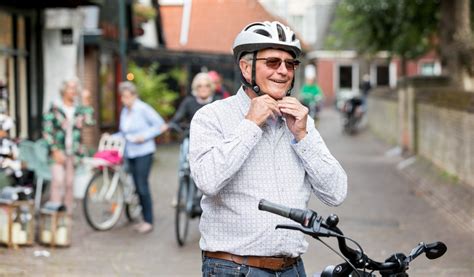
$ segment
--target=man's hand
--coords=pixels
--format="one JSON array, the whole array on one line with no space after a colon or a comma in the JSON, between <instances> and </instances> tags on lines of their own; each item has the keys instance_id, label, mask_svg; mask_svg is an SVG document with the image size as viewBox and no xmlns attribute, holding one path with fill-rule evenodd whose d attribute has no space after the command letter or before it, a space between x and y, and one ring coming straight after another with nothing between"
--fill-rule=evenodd
<instances>
[{"instance_id":1,"label":"man's hand","mask_svg":"<svg viewBox=\"0 0 474 277\"><path fill-rule=\"evenodd\" d=\"M261 126L264 124L268 117L273 117L271 118L275 119L282 114L281 113L277 105L277 101L271 97L267 95L264 95L253 98L251 101L250 107L248 112L245 118L256 123L257 125Z\"/></svg>"},{"instance_id":2,"label":"man's hand","mask_svg":"<svg viewBox=\"0 0 474 277\"><path fill-rule=\"evenodd\" d=\"M61 150L57 150L57 149L52 151L52 159L53 159L55 163L63 165L65 162L66 158L64 154Z\"/></svg>"},{"instance_id":3,"label":"man's hand","mask_svg":"<svg viewBox=\"0 0 474 277\"><path fill-rule=\"evenodd\" d=\"M285 118L287 125L289 129L295 137L296 141L299 141L305 137L307 133L306 126L307 124L308 108L301 104L296 98L292 97L284 97L283 99L278 101L278 107Z\"/></svg>"}]
</instances>

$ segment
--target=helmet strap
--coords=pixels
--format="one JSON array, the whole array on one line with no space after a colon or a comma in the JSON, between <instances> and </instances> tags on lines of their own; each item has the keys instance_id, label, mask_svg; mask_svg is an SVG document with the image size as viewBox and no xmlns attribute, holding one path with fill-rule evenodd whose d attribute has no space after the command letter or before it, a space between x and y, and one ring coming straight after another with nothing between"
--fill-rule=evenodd
<instances>
[{"instance_id":1,"label":"helmet strap","mask_svg":"<svg viewBox=\"0 0 474 277\"><path fill-rule=\"evenodd\" d=\"M241 80L244 86L245 87L249 88L257 94L257 96L261 96L262 95L260 87L256 84L256 60L258 50L253 52L252 66L252 70L251 83L248 82L241 73ZM286 94L286 96L290 96L295 82L295 77L293 77L291 85Z\"/></svg>"},{"instance_id":2,"label":"helmet strap","mask_svg":"<svg viewBox=\"0 0 474 277\"><path fill-rule=\"evenodd\" d=\"M294 87L295 77L294 75L292 81L292 82L290 87L286 94L286 96L290 96L293 88Z\"/></svg>"},{"instance_id":3,"label":"helmet strap","mask_svg":"<svg viewBox=\"0 0 474 277\"><path fill-rule=\"evenodd\" d=\"M252 70L251 84L251 88L259 97L261 94L261 92L259 87L256 83L256 58L258 50L253 52Z\"/></svg>"}]
</instances>

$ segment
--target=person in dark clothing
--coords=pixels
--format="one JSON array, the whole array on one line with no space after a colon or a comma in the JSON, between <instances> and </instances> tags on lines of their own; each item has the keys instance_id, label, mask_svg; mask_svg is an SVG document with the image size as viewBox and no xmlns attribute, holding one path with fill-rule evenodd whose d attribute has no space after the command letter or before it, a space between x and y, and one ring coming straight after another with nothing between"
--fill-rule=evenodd
<instances>
[{"instance_id":1,"label":"person in dark clothing","mask_svg":"<svg viewBox=\"0 0 474 277\"><path fill-rule=\"evenodd\" d=\"M184 137L180 147L179 162L179 166L181 169L187 158L189 149L189 132L191 120L196 112L205 105L219 99L221 99L214 94L215 90L214 84L208 74L208 73L201 72L196 75L193 80L191 85L192 93L186 97L180 104L177 111L173 117L168 123L166 127L168 129L174 125L178 125L184 132ZM171 204L174 208L177 204L177 199L175 197Z\"/></svg>"},{"instance_id":2,"label":"person in dark clothing","mask_svg":"<svg viewBox=\"0 0 474 277\"><path fill-rule=\"evenodd\" d=\"M172 124L179 125L185 132L185 137L189 131L190 122L195 113L201 108L205 105L214 101L217 100L214 91L215 87L211 79L207 73L201 72L196 75L193 80L191 86L192 90L192 94L184 98L180 104L175 114L168 124L168 128Z\"/></svg>"}]
</instances>

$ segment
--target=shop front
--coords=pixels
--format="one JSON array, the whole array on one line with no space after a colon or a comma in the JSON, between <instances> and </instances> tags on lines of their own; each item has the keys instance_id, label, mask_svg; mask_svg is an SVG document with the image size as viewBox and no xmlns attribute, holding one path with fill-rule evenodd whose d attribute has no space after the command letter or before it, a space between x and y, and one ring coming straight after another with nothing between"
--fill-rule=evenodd
<instances>
[{"instance_id":1,"label":"shop front","mask_svg":"<svg viewBox=\"0 0 474 277\"><path fill-rule=\"evenodd\" d=\"M10 136L26 138L38 136L33 130L38 129L40 110L41 112L41 89L38 89L41 82L40 78L37 73L37 66L40 61L37 54L38 50L37 38L35 34L35 22L38 18L34 12L22 10L8 9L0 9L0 113L10 116L16 121L10 132Z\"/></svg>"}]
</instances>

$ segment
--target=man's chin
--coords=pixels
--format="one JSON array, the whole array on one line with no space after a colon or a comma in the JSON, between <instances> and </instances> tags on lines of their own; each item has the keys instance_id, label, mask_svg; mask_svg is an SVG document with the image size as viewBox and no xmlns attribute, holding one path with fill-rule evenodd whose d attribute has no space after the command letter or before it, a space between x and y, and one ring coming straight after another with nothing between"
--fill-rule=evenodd
<instances>
[{"instance_id":1,"label":"man's chin","mask_svg":"<svg viewBox=\"0 0 474 277\"><path fill-rule=\"evenodd\" d=\"M283 90L279 89L280 90L269 90L267 93L269 96L276 100L280 100L287 95L287 90Z\"/></svg>"}]
</instances>

